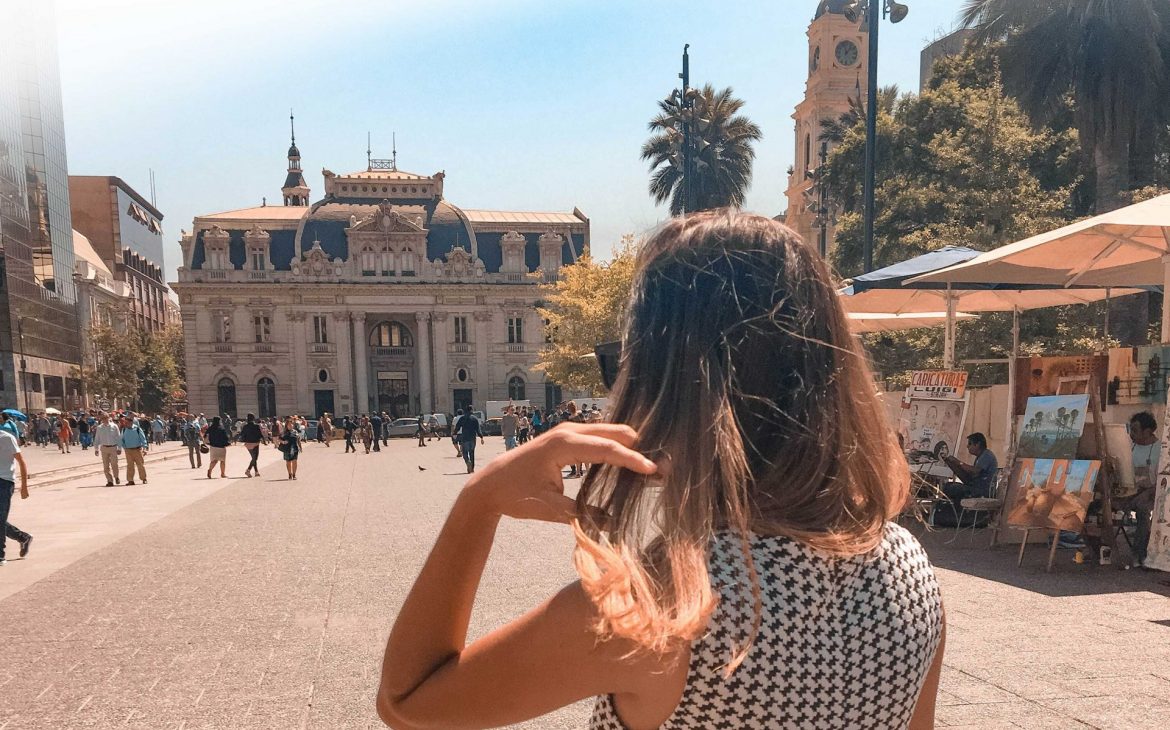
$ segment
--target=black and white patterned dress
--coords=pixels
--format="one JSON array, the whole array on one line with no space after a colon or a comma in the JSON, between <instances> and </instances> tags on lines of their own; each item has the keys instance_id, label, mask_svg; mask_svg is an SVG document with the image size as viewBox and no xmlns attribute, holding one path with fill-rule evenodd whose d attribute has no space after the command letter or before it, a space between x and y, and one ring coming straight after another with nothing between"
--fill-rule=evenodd
<instances>
[{"instance_id":1,"label":"black and white patterned dress","mask_svg":"<svg viewBox=\"0 0 1170 730\"><path fill-rule=\"evenodd\" d=\"M883 541L872 553L847 559L831 559L790 538L752 536L751 549L761 586L763 615L759 633L747 657L729 679L723 670L750 629L752 597L739 541L727 533L718 535L711 550L710 571L721 598L705 636L693 643L686 686L678 707L661 728L665 730L753 728L870 730L907 727L941 638L942 614L939 587L925 551L905 529L889 523ZM590 727L594 730L625 730L609 695L597 698Z\"/></svg>"}]
</instances>

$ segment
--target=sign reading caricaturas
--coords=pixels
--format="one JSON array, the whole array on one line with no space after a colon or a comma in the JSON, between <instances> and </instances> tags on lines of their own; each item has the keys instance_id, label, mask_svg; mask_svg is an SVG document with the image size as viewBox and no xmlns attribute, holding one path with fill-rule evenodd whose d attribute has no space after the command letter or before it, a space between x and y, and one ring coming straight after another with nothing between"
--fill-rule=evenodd
<instances>
[{"instance_id":1,"label":"sign reading caricaturas","mask_svg":"<svg viewBox=\"0 0 1170 730\"><path fill-rule=\"evenodd\" d=\"M911 382L906 392L904 402L908 402L912 399L951 399L960 400L964 398L969 374L965 371L916 371L911 374Z\"/></svg>"}]
</instances>

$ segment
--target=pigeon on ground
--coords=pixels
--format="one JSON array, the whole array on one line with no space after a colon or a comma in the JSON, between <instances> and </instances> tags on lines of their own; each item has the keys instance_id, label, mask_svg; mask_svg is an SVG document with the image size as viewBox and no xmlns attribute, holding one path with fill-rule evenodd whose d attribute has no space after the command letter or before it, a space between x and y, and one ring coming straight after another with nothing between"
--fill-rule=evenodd
<instances>
[{"instance_id":1,"label":"pigeon on ground","mask_svg":"<svg viewBox=\"0 0 1170 730\"><path fill-rule=\"evenodd\" d=\"M426 471L426 468L422 467L423 466L418 466L419 472Z\"/></svg>"}]
</instances>

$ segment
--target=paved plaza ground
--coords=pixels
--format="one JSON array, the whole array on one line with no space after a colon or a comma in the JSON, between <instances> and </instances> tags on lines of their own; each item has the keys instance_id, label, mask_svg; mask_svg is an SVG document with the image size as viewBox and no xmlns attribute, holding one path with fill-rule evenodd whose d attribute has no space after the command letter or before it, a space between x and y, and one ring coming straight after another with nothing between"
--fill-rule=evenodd
<instances>
[{"instance_id":1,"label":"paved plaza ground","mask_svg":"<svg viewBox=\"0 0 1170 730\"><path fill-rule=\"evenodd\" d=\"M109 488L87 463L58 455L29 453L34 472L67 466L73 470L35 479L32 499L15 502L11 521L36 536L31 555L0 568L0 643L6 655L0 670L0 730L32 728L378 728L372 704L382 648L392 620L466 474L449 445L435 442L423 450L401 439L380 454L345 455L340 446L308 445L297 482L286 482L275 449L264 450L261 479L240 479L246 461L242 447L230 449L230 480L207 480L178 457L149 464L150 484ZM988 551L982 533L949 543L951 532L924 535L943 586L950 627L938 724L965 728L1170 728L1170 575L1073 564L1071 553L1060 553L1053 574L1043 573L1045 550L1035 546L1018 569L1011 547ZM570 535L565 527L505 521L485 575L471 631L475 635L512 618L573 579ZM582 704L527 724L527 728L584 728L589 706ZM498 437L479 450L484 460L503 450Z\"/></svg>"}]
</instances>

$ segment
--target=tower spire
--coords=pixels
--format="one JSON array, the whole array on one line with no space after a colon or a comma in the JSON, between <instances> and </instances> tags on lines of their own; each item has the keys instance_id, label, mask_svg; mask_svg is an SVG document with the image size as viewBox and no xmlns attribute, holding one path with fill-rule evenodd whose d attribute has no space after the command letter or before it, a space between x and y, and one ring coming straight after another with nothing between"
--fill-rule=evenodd
<instances>
[{"instance_id":1,"label":"tower spire","mask_svg":"<svg viewBox=\"0 0 1170 730\"><path fill-rule=\"evenodd\" d=\"M367 171L372 170L372 159L371 138L369 130L367 133Z\"/></svg>"},{"instance_id":2,"label":"tower spire","mask_svg":"<svg viewBox=\"0 0 1170 730\"><path fill-rule=\"evenodd\" d=\"M290 107L290 146L288 150L288 166L286 178L282 190L282 195L285 206L307 206L310 189L304 179L301 166L301 156L295 141L295 117Z\"/></svg>"},{"instance_id":3,"label":"tower spire","mask_svg":"<svg viewBox=\"0 0 1170 730\"><path fill-rule=\"evenodd\" d=\"M396 158L396 131L392 135L392 170L397 171Z\"/></svg>"}]
</instances>

